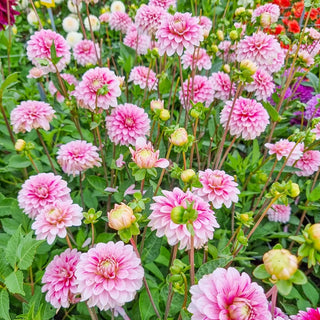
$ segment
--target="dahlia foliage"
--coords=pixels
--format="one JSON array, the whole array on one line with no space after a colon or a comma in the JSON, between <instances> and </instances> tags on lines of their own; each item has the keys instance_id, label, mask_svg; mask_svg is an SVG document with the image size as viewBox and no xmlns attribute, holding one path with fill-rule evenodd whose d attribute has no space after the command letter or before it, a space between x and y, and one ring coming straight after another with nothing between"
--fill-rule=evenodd
<instances>
[{"instance_id":1,"label":"dahlia foliage","mask_svg":"<svg viewBox=\"0 0 320 320\"><path fill-rule=\"evenodd\" d=\"M125 1L71 0L40 1L30 0L0 0L0 156L0 319L81 319L170 320L320 320L319 270L320 258L320 147L320 81L319 77L320 47L320 0L265 0L203 1L163 0Z\"/></svg>"}]
</instances>

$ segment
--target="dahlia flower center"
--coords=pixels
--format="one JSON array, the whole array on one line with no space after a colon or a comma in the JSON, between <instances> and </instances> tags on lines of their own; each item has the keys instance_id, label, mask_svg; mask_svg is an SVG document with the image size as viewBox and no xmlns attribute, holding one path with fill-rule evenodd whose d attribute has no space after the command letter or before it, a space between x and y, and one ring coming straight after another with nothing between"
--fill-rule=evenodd
<instances>
[{"instance_id":1,"label":"dahlia flower center","mask_svg":"<svg viewBox=\"0 0 320 320\"><path fill-rule=\"evenodd\" d=\"M95 79L92 83L92 85L93 89L97 90L101 87L101 83L99 79Z\"/></svg>"},{"instance_id":2,"label":"dahlia flower center","mask_svg":"<svg viewBox=\"0 0 320 320\"><path fill-rule=\"evenodd\" d=\"M36 195L40 198L47 198L49 194L48 189L46 186L42 186L38 187L38 188L35 193L36 193Z\"/></svg>"},{"instance_id":3,"label":"dahlia flower center","mask_svg":"<svg viewBox=\"0 0 320 320\"><path fill-rule=\"evenodd\" d=\"M174 21L173 26L173 31L178 34L180 35L183 34L186 28L186 24L185 21L178 19Z\"/></svg>"},{"instance_id":4,"label":"dahlia flower center","mask_svg":"<svg viewBox=\"0 0 320 320\"><path fill-rule=\"evenodd\" d=\"M222 185L223 178L220 176L214 175L212 178L212 182L210 183L210 187L212 188L216 188L220 189Z\"/></svg>"},{"instance_id":5,"label":"dahlia flower center","mask_svg":"<svg viewBox=\"0 0 320 320\"><path fill-rule=\"evenodd\" d=\"M107 279L113 279L117 276L116 275L118 268L118 262L111 258L107 258L106 260L102 261L98 267L98 271L100 275L101 275Z\"/></svg>"},{"instance_id":6,"label":"dahlia flower center","mask_svg":"<svg viewBox=\"0 0 320 320\"><path fill-rule=\"evenodd\" d=\"M134 125L134 120L131 118L126 118L125 122L126 126L130 127Z\"/></svg>"},{"instance_id":7,"label":"dahlia flower center","mask_svg":"<svg viewBox=\"0 0 320 320\"><path fill-rule=\"evenodd\" d=\"M64 279L68 280L72 278L73 278L74 274L72 271L65 268L62 268L60 272L60 276Z\"/></svg>"},{"instance_id":8,"label":"dahlia flower center","mask_svg":"<svg viewBox=\"0 0 320 320\"><path fill-rule=\"evenodd\" d=\"M59 223L63 220L63 211L55 208L46 212L46 220L50 223L54 224Z\"/></svg>"},{"instance_id":9,"label":"dahlia flower center","mask_svg":"<svg viewBox=\"0 0 320 320\"><path fill-rule=\"evenodd\" d=\"M232 305L229 306L228 310L230 319L235 320L253 320L254 318L253 311L252 313L252 308L248 300L243 298L235 298Z\"/></svg>"}]
</instances>

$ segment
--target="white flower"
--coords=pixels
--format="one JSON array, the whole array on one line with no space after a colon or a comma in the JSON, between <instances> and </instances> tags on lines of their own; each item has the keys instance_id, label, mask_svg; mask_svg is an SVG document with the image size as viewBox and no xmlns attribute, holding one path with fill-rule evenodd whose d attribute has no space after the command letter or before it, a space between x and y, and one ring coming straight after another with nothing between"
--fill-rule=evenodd
<instances>
[{"instance_id":1,"label":"white flower","mask_svg":"<svg viewBox=\"0 0 320 320\"><path fill-rule=\"evenodd\" d=\"M78 20L70 16L69 16L64 19L63 20L62 24L64 31L68 32L67 33L71 32L75 32L79 30L79 24Z\"/></svg>"},{"instance_id":2,"label":"white flower","mask_svg":"<svg viewBox=\"0 0 320 320\"><path fill-rule=\"evenodd\" d=\"M93 31L98 31L100 27L100 23L99 19L95 16L93 15L88 16L90 17L90 21L91 25ZM87 16L84 20L84 24L86 29L89 30L90 30L89 20Z\"/></svg>"},{"instance_id":3,"label":"white flower","mask_svg":"<svg viewBox=\"0 0 320 320\"><path fill-rule=\"evenodd\" d=\"M33 26L37 26L38 22L38 20L36 14L32 9L27 16L27 20L29 24Z\"/></svg>"},{"instance_id":4,"label":"white flower","mask_svg":"<svg viewBox=\"0 0 320 320\"><path fill-rule=\"evenodd\" d=\"M19 3L20 8L23 10L27 8L29 3L29 1L27 0L20 0Z\"/></svg>"},{"instance_id":5,"label":"white flower","mask_svg":"<svg viewBox=\"0 0 320 320\"><path fill-rule=\"evenodd\" d=\"M68 0L67 6L68 6L69 11L73 13L77 13L77 10L75 5L72 0ZM78 6L79 8L80 11L81 9L82 5L81 1Z\"/></svg>"},{"instance_id":6,"label":"white flower","mask_svg":"<svg viewBox=\"0 0 320 320\"><path fill-rule=\"evenodd\" d=\"M66 40L69 46L72 48L79 42L82 40L83 36L81 33L77 32L69 32L67 35Z\"/></svg>"},{"instance_id":7,"label":"white flower","mask_svg":"<svg viewBox=\"0 0 320 320\"><path fill-rule=\"evenodd\" d=\"M111 5L110 9L112 13L115 12L125 12L125 7L122 1L113 1Z\"/></svg>"},{"instance_id":8,"label":"white flower","mask_svg":"<svg viewBox=\"0 0 320 320\"><path fill-rule=\"evenodd\" d=\"M60 4L65 0L55 0L55 4Z\"/></svg>"},{"instance_id":9,"label":"white flower","mask_svg":"<svg viewBox=\"0 0 320 320\"><path fill-rule=\"evenodd\" d=\"M254 1L252 0L238 0L237 3L240 8L242 6L246 8L247 7L253 7Z\"/></svg>"}]
</instances>

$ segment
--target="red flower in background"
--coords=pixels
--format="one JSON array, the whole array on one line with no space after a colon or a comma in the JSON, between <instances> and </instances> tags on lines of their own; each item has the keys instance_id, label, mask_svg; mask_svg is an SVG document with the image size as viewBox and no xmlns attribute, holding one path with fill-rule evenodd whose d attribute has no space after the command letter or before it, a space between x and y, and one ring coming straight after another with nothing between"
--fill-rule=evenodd
<instances>
[{"instance_id":1,"label":"red flower in background","mask_svg":"<svg viewBox=\"0 0 320 320\"><path fill-rule=\"evenodd\" d=\"M300 28L299 24L296 20L292 20L288 22L288 31L294 33L298 33L300 32Z\"/></svg>"},{"instance_id":2,"label":"red flower in background","mask_svg":"<svg viewBox=\"0 0 320 320\"><path fill-rule=\"evenodd\" d=\"M290 0L274 0L273 3L279 5L280 8L283 9L290 7L291 3L290 5Z\"/></svg>"},{"instance_id":3,"label":"red flower in background","mask_svg":"<svg viewBox=\"0 0 320 320\"><path fill-rule=\"evenodd\" d=\"M0 0L0 30L4 30L4 25L8 25L10 20L10 26L11 25L13 25L15 21L15 15L19 15L20 13L21 12L15 11L12 7L16 5L17 5L16 0ZM9 14L8 14L7 10L9 7Z\"/></svg>"},{"instance_id":4,"label":"red flower in background","mask_svg":"<svg viewBox=\"0 0 320 320\"><path fill-rule=\"evenodd\" d=\"M313 8L311 10L310 19L312 20L316 20L318 16L318 12L317 9Z\"/></svg>"},{"instance_id":5,"label":"red flower in background","mask_svg":"<svg viewBox=\"0 0 320 320\"><path fill-rule=\"evenodd\" d=\"M302 1L300 2L298 2L294 4L292 10L294 14L294 15L296 18L300 18L302 14L304 6L304 2Z\"/></svg>"}]
</instances>

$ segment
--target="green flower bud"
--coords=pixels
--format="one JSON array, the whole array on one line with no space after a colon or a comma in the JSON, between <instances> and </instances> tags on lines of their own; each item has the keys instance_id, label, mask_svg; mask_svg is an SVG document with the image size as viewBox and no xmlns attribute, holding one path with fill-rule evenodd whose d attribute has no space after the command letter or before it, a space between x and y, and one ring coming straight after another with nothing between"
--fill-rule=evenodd
<instances>
[{"instance_id":1,"label":"green flower bud","mask_svg":"<svg viewBox=\"0 0 320 320\"><path fill-rule=\"evenodd\" d=\"M221 41L225 40L224 39L224 35L222 30L217 30L216 34L218 39Z\"/></svg>"},{"instance_id":2,"label":"green flower bud","mask_svg":"<svg viewBox=\"0 0 320 320\"><path fill-rule=\"evenodd\" d=\"M166 109L162 109L160 112L159 118L163 121L168 121L166 120L170 119L170 112Z\"/></svg>"},{"instance_id":3,"label":"green flower bud","mask_svg":"<svg viewBox=\"0 0 320 320\"><path fill-rule=\"evenodd\" d=\"M195 172L193 169L186 169L188 170L184 170L181 174L181 178L184 183L188 183L191 182L196 173Z\"/></svg>"},{"instance_id":4,"label":"green flower bud","mask_svg":"<svg viewBox=\"0 0 320 320\"><path fill-rule=\"evenodd\" d=\"M229 35L231 40L237 40L238 38L238 32L236 30L232 30Z\"/></svg>"},{"instance_id":5,"label":"green flower bud","mask_svg":"<svg viewBox=\"0 0 320 320\"><path fill-rule=\"evenodd\" d=\"M320 251L320 223L316 223L318 224L312 224L308 231L308 235L310 240L312 240L313 246L317 251Z\"/></svg>"}]
</instances>

